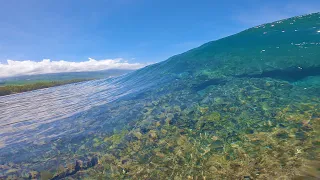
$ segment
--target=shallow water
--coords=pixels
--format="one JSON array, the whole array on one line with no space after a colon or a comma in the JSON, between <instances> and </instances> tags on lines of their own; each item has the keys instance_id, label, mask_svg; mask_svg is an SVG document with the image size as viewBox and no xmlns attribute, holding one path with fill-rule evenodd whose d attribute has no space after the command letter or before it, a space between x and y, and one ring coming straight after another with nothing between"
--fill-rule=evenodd
<instances>
[{"instance_id":1,"label":"shallow water","mask_svg":"<svg viewBox=\"0 0 320 180\"><path fill-rule=\"evenodd\" d=\"M319 178L319 169L320 95L320 32L320 14L316 13L259 26L220 40L212 42L166 60L120 77L72 84L13 95L0 97L0 178L30 178L59 179L72 177L77 179L90 178L128 179L272 179L279 176L289 179L296 177Z\"/></svg>"},{"instance_id":2,"label":"shallow water","mask_svg":"<svg viewBox=\"0 0 320 180\"><path fill-rule=\"evenodd\" d=\"M2 146L5 146L22 141L35 141L31 137L29 138L25 132L37 129L40 125L48 123L71 116L72 115L99 105L114 101L116 99L131 92L129 92L121 89L121 85L111 80L98 80L50 88L9 96L1 97L1 110L0 127L1 137L0 141ZM135 89L134 88L130 90L132 92L144 88L140 87ZM10 142L5 135L6 133L10 133ZM22 133L25 138L20 138Z\"/></svg>"}]
</instances>

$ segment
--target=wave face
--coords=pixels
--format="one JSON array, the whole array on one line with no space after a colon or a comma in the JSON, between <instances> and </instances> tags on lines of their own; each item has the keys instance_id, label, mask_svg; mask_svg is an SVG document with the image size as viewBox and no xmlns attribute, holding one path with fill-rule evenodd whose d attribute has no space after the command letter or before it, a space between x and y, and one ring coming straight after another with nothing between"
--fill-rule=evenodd
<instances>
[{"instance_id":1,"label":"wave face","mask_svg":"<svg viewBox=\"0 0 320 180\"><path fill-rule=\"evenodd\" d=\"M45 124L52 123L56 121L62 120L95 107L110 103L123 97L130 95L134 95L142 92L169 80L169 78L162 78L157 76L157 73L151 74L155 69L151 67L147 70L142 70L119 77L99 80L90 81L37 90L30 92L22 93L8 96L0 97L1 116L0 119L0 148L21 143L29 143L39 139L40 138L33 133L40 135L48 129L39 129L40 126ZM57 132L60 130L55 130L55 134L49 137L55 137L59 135L65 134L65 132ZM91 117L89 114L87 118ZM40 137L45 139L47 137Z\"/></svg>"},{"instance_id":2,"label":"wave face","mask_svg":"<svg viewBox=\"0 0 320 180\"><path fill-rule=\"evenodd\" d=\"M144 134L154 142L161 142L159 133L170 132L165 125L161 130L161 124L169 124L181 129L178 137L186 136L190 130L193 139L196 134L200 136L198 147L204 148L200 151L215 157L222 151L227 152L226 146L240 151L240 147L249 147L239 134L246 134L246 138L251 138L250 134L259 133L256 137L263 137L262 132L278 131L277 138L281 136L289 137L288 133L270 128L290 128L297 130L295 137L299 137L300 130L309 133L318 131L316 121L318 117L320 63L320 13L309 14L258 26L235 35L208 43L162 62L116 78L97 80L61 86L12 95L0 97L0 165L0 177L18 176L27 177L40 177L40 174L30 174L31 171L55 173L54 178L76 175L78 164L67 173L60 169L60 165L66 168L68 164L80 159L84 161L89 158L90 164L83 170L98 164L92 156L101 158L103 153L111 154L116 151L125 149L132 134L141 142ZM295 112L304 110L307 115L300 117L306 121L293 125L293 121L297 119ZM141 145L141 150L162 157L167 155L158 148L153 152ZM127 132L128 136L121 141L112 135ZM246 123L236 118L243 116L257 118ZM113 156L122 160L122 165L132 160L123 160L119 153ZM175 139L181 147L186 139ZM213 140L203 142L203 134ZM298 103L290 111L284 108ZM184 171L175 176L187 177ZM178 173L178 170L168 171L170 175ZM210 119L210 123L202 122L204 118ZM149 147L164 146L155 143ZM157 128L153 130L153 123L157 123ZM213 172L217 167L209 166ZM135 159L134 162L147 162ZM137 153L134 158L142 157ZM293 109L302 106L298 111ZM313 130L305 130L306 126ZM224 124L217 123L218 119ZM113 143L109 142L111 137Z\"/></svg>"}]
</instances>

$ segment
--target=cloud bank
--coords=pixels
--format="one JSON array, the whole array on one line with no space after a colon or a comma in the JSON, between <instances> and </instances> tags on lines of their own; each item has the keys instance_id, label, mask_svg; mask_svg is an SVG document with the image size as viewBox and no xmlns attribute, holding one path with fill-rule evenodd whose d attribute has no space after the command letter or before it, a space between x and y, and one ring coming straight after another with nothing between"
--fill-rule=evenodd
<instances>
[{"instance_id":1,"label":"cloud bank","mask_svg":"<svg viewBox=\"0 0 320 180\"><path fill-rule=\"evenodd\" d=\"M62 60L58 61L52 61L49 59L45 59L39 62L34 61L30 60L19 61L11 60L7 60L7 64L0 63L0 76L1 78L5 77L9 77L23 75L45 74L50 73L72 72L95 71L113 69L128 69L132 70L142 68L148 64L134 63L130 63L126 61L121 58L113 59L97 60L90 58L88 61L78 62L71 62Z\"/></svg>"}]
</instances>

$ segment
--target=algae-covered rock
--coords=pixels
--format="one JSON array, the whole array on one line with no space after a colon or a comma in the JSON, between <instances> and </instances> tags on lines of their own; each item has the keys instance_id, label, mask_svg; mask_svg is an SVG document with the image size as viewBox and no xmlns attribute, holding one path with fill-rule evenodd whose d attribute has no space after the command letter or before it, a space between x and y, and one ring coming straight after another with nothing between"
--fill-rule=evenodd
<instances>
[{"instance_id":1,"label":"algae-covered rock","mask_svg":"<svg viewBox=\"0 0 320 180\"><path fill-rule=\"evenodd\" d=\"M150 130L149 133L149 137L153 139L156 139L157 138L157 134L155 130Z\"/></svg>"},{"instance_id":2,"label":"algae-covered rock","mask_svg":"<svg viewBox=\"0 0 320 180\"><path fill-rule=\"evenodd\" d=\"M205 114L209 109L208 107L199 107L199 110L201 114Z\"/></svg>"},{"instance_id":3,"label":"algae-covered rock","mask_svg":"<svg viewBox=\"0 0 320 180\"><path fill-rule=\"evenodd\" d=\"M49 180L54 176L51 172L47 171L44 171L40 172L40 174L41 180Z\"/></svg>"},{"instance_id":4,"label":"algae-covered rock","mask_svg":"<svg viewBox=\"0 0 320 180\"><path fill-rule=\"evenodd\" d=\"M143 138L142 137L142 133L140 132L133 132L134 136L139 139Z\"/></svg>"},{"instance_id":5,"label":"algae-covered rock","mask_svg":"<svg viewBox=\"0 0 320 180\"><path fill-rule=\"evenodd\" d=\"M221 116L219 112L213 112L208 116L207 115L206 120L210 122L212 122L219 121L221 118Z\"/></svg>"}]
</instances>

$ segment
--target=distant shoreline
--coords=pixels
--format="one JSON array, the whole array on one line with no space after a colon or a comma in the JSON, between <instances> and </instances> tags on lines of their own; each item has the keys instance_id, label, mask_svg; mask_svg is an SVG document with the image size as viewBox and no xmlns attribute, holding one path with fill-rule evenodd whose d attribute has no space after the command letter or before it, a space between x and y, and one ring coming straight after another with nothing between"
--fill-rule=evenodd
<instances>
[{"instance_id":1,"label":"distant shoreline","mask_svg":"<svg viewBox=\"0 0 320 180\"><path fill-rule=\"evenodd\" d=\"M69 84L80 82L88 81L94 79L72 79L70 80L66 80L48 81L41 81L33 83L20 85L10 85L0 86L0 96L2 96L19 93L30 91L34 90L47 88L52 87Z\"/></svg>"}]
</instances>

